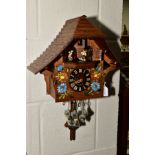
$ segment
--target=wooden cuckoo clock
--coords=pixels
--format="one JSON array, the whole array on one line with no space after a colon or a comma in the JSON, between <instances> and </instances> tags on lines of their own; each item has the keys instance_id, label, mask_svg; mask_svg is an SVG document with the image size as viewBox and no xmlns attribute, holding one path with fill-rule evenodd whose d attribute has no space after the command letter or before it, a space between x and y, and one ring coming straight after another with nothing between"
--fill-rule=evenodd
<instances>
[{"instance_id":1,"label":"wooden cuckoo clock","mask_svg":"<svg viewBox=\"0 0 155 155\"><path fill-rule=\"evenodd\" d=\"M59 33L54 40L41 55L28 66L28 69L35 74L40 73L44 75L47 90L47 94L51 95L55 100L57 102L64 102L69 101L69 105L67 110L65 112L65 116L67 117L67 121L64 125L70 129L70 140L75 140L75 130L81 126L85 124L85 120L90 121L90 116L94 114L90 107L90 99L96 98L100 98L104 96L104 86L105 82L104 80L107 74L111 71L116 69L118 63L115 57L108 47L104 39L104 34L98 29L91 24L89 20L84 16L68 20L67 20L65 24Z\"/></svg>"}]
</instances>

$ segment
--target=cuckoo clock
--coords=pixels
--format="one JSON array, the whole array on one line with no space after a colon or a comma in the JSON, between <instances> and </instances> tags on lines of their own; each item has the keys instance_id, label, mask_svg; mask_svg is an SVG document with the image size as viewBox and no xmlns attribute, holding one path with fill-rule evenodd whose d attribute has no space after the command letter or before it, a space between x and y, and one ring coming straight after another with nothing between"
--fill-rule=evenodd
<instances>
[{"instance_id":1,"label":"cuckoo clock","mask_svg":"<svg viewBox=\"0 0 155 155\"><path fill-rule=\"evenodd\" d=\"M107 74L111 71L116 69L118 62L112 52L108 47L104 39L104 34L99 29L92 25L85 15L74 19L67 20L63 27L52 43L51 43L41 55L28 66L28 69L35 74L39 73L43 74L46 83L47 93L52 96L55 100L55 102L69 102L68 108L65 112L67 119L65 126L70 129L70 139L75 141L75 130L81 126L85 124L85 120L90 121L90 116L94 114L90 107L90 99L96 98L100 98L104 96L104 80Z\"/></svg>"}]
</instances>

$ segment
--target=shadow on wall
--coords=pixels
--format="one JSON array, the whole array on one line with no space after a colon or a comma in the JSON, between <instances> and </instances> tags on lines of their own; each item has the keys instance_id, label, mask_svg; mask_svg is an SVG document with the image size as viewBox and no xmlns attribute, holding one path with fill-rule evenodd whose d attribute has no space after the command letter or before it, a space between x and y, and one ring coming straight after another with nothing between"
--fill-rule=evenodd
<instances>
[{"instance_id":1,"label":"shadow on wall","mask_svg":"<svg viewBox=\"0 0 155 155\"><path fill-rule=\"evenodd\" d=\"M119 38L120 40L120 36L119 36L107 27L96 18L98 17L89 17L88 19L91 23L102 31L105 35L105 40L109 48L113 54L117 59L120 65L120 67L122 66L121 61L121 52L120 45L118 43ZM109 96L115 95L115 89L112 85L112 78L114 74L116 71L116 70L111 72L106 76L105 80L107 88L108 86L109 92Z\"/></svg>"}]
</instances>

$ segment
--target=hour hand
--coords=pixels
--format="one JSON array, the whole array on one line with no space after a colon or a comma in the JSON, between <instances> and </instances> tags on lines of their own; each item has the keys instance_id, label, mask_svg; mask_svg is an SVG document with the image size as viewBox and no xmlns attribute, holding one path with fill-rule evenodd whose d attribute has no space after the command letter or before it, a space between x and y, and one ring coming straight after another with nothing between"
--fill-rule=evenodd
<instances>
[{"instance_id":1,"label":"hour hand","mask_svg":"<svg viewBox=\"0 0 155 155\"><path fill-rule=\"evenodd\" d=\"M84 82L83 81L83 79L80 79L74 82L77 84Z\"/></svg>"}]
</instances>

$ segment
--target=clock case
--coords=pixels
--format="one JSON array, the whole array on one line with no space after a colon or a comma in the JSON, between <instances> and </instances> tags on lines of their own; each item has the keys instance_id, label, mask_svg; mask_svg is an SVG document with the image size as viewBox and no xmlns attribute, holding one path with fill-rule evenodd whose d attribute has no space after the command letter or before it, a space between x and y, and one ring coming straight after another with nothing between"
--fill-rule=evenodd
<instances>
[{"instance_id":1,"label":"clock case","mask_svg":"<svg viewBox=\"0 0 155 155\"><path fill-rule=\"evenodd\" d=\"M39 72L44 75L44 77L46 84L46 88L47 94L51 95L55 100L57 102L80 100L103 97L104 91L104 83L105 78L110 71L116 70L119 64L117 60L111 51L108 47L104 39L104 34L98 29L93 25L89 21L86 16L83 16L68 20L67 20L60 32L55 39L41 55L28 66L29 70L36 74ZM90 75L90 81L89 86L85 89L81 91L73 89L70 84L70 78L71 74L74 70L78 70L80 69L89 71ZM87 53L84 55L83 53Z\"/></svg>"}]
</instances>

